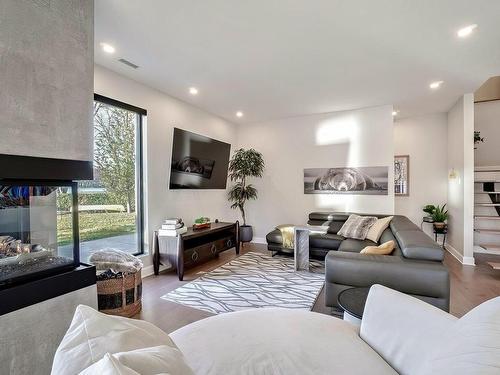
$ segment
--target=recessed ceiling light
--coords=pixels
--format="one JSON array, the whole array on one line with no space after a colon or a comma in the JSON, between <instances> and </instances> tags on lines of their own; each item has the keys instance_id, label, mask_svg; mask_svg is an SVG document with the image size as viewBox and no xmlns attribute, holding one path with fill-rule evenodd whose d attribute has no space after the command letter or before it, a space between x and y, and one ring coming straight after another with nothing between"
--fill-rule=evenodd
<instances>
[{"instance_id":1,"label":"recessed ceiling light","mask_svg":"<svg viewBox=\"0 0 500 375\"><path fill-rule=\"evenodd\" d=\"M111 54L115 52L115 48L111 45L106 43L100 43L100 45L104 52Z\"/></svg>"},{"instance_id":2,"label":"recessed ceiling light","mask_svg":"<svg viewBox=\"0 0 500 375\"><path fill-rule=\"evenodd\" d=\"M399 113L399 111L397 110L393 110L392 112L392 116L397 116Z\"/></svg>"},{"instance_id":3,"label":"recessed ceiling light","mask_svg":"<svg viewBox=\"0 0 500 375\"><path fill-rule=\"evenodd\" d=\"M237 113L236 111L236 116L240 118L243 117L243 112L239 111Z\"/></svg>"},{"instance_id":4,"label":"recessed ceiling light","mask_svg":"<svg viewBox=\"0 0 500 375\"><path fill-rule=\"evenodd\" d=\"M195 87L190 87L189 89L189 93L192 95L197 95L198 93L198 89Z\"/></svg>"},{"instance_id":5,"label":"recessed ceiling light","mask_svg":"<svg viewBox=\"0 0 500 375\"><path fill-rule=\"evenodd\" d=\"M464 38L468 36L477 28L477 24L473 24L462 28L457 31L457 36L461 38Z\"/></svg>"},{"instance_id":6,"label":"recessed ceiling light","mask_svg":"<svg viewBox=\"0 0 500 375\"><path fill-rule=\"evenodd\" d=\"M432 89L438 89L443 83L443 81L436 81L434 82L433 82L428 86Z\"/></svg>"}]
</instances>

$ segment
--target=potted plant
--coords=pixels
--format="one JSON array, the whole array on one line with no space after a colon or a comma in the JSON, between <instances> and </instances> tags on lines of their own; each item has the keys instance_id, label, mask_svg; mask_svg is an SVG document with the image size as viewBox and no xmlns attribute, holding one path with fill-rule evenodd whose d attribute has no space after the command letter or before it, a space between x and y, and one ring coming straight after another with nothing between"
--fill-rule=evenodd
<instances>
[{"instance_id":1,"label":"potted plant","mask_svg":"<svg viewBox=\"0 0 500 375\"><path fill-rule=\"evenodd\" d=\"M446 204L444 204L441 208L438 204L435 208L431 215L434 222L433 226L437 229L441 229L445 227L445 221L447 220L448 216L448 210L445 210Z\"/></svg>"},{"instance_id":2,"label":"potted plant","mask_svg":"<svg viewBox=\"0 0 500 375\"><path fill-rule=\"evenodd\" d=\"M480 143L484 142L484 139L481 135L480 131L474 131L474 145L476 145ZM474 147L474 149L477 149L477 147Z\"/></svg>"},{"instance_id":3,"label":"potted plant","mask_svg":"<svg viewBox=\"0 0 500 375\"><path fill-rule=\"evenodd\" d=\"M264 162L262 154L253 149L246 150L244 149L237 149L229 163L229 176L231 181L236 183L229 189L228 195L228 199L231 203L231 209L239 209L242 217L243 223L240 227L240 242L250 242L253 237L253 231L251 226L246 224L245 203L249 200L253 200L257 199L257 189L250 184L247 184L247 178L252 177L262 177L264 169Z\"/></svg>"},{"instance_id":4,"label":"potted plant","mask_svg":"<svg viewBox=\"0 0 500 375\"><path fill-rule=\"evenodd\" d=\"M423 221L432 223L433 222L432 218L432 214L437 206L430 204L423 206L423 212L427 214L423 219Z\"/></svg>"}]
</instances>

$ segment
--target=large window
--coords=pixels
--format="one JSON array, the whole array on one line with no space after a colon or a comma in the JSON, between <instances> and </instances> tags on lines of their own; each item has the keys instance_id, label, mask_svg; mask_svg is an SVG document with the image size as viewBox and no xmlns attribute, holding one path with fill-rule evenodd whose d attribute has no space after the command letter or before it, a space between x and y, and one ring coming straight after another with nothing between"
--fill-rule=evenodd
<instances>
[{"instance_id":1,"label":"large window","mask_svg":"<svg viewBox=\"0 0 500 375\"><path fill-rule=\"evenodd\" d=\"M92 252L105 248L114 248L133 254L143 253L143 210L142 187L142 123L147 111L95 94L94 113L94 180L79 182L79 219L81 258L85 263Z\"/></svg>"}]
</instances>

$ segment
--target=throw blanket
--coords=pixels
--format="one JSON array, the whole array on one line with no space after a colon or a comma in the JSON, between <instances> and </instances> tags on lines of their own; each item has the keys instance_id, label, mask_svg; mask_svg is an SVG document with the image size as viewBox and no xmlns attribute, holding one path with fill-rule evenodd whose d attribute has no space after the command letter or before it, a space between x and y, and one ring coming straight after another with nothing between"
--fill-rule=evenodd
<instances>
[{"instance_id":1,"label":"throw blanket","mask_svg":"<svg viewBox=\"0 0 500 375\"><path fill-rule=\"evenodd\" d=\"M283 246L284 248L293 249L294 247L294 228L295 226L291 224L284 224L276 227L276 229L280 230L282 236L283 242Z\"/></svg>"}]
</instances>

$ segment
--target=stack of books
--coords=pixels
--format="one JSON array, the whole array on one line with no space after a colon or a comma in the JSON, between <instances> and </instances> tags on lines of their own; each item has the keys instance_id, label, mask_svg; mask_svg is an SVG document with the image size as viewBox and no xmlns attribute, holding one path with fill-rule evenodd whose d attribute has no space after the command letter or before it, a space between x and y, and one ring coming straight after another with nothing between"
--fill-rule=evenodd
<instances>
[{"instance_id":1,"label":"stack of books","mask_svg":"<svg viewBox=\"0 0 500 375\"><path fill-rule=\"evenodd\" d=\"M161 236L168 236L175 237L186 232L187 232L187 228L182 221L182 219L178 218L169 218L171 219L166 219L162 225L161 229L159 229L158 234Z\"/></svg>"}]
</instances>

